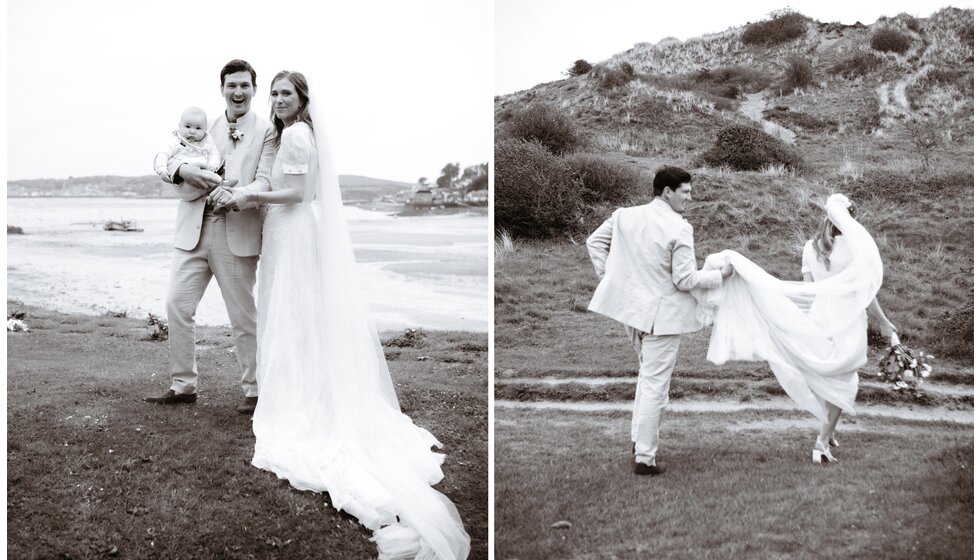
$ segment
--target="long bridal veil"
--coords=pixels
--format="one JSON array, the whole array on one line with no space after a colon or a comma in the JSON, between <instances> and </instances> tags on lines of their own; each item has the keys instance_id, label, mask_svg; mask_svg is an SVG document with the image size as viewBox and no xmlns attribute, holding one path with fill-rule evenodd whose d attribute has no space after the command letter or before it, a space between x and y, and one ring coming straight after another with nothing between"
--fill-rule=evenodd
<instances>
[{"instance_id":1,"label":"long bridal veil","mask_svg":"<svg viewBox=\"0 0 980 560\"><path fill-rule=\"evenodd\" d=\"M326 113L321 104L327 84L309 78L310 105L319 172L313 204L317 231L316 243L321 296L310 302L313 317L310 340L316 341L316 363L304 365L312 371L305 378L303 395L293 396L302 408L301 429L290 427L287 435L296 439L292 442L275 441L276 453L293 456L277 457L274 471L299 489L329 492L334 508L346 510L373 531L380 558L463 559L469 554L469 538L453 503L431 486L441 481L444 456L431 448L442 446L432 435L401 413L383 351L367 307L361 296L350 233L347 227L338 182L330 161ZM294 278L292 282L305 282L306 278ZM281 438L287 434L269 434Z\"/></svg>"},{"instance_id":2,"label":"long bridal veil","mask_svg":"<svg viewBox=\"0 0 980 560\"><path fill-rule=\"evenodd\" d=\"M830 402L852 414L857 387L854 372L867 361L866 312L882 282L882 264L877 245L863 226L851 217L847 209L850 203L844 195L836 194L827 198L826 209L829 217L842 233L835 242L847 244L853 259L839 274L821 281L808 283L784 281L774 278L757 265L737 252L725 251L711 255L706 259L705 268L720 268L726 262L731 262L737 274L725 281L721 288L696 294L705 320L712 318L715 322L706 359L719 365L730 360L767 361L785 392L802 408L825 421L829 412L825 403Z\"/></svg>"}]
</instances>

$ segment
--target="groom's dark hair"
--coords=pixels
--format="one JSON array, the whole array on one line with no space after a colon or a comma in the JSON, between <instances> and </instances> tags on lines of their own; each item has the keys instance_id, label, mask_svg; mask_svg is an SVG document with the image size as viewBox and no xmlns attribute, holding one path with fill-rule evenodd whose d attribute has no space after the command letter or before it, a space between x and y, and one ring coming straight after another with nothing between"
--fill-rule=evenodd
<instances>
[{"instance_id":1,"label":"groom's dark hair","mask_svg":"<svg viewBox=\"0 0 980 560\"><path fill-rule=\"evenodd\" d=\"M224 87L224 79L226 75L233 73L244 71L248 71L251 75L253 88L257 87L256 80L257 75L254 69L248 62L241 59L235 59L230 61L221 69L220 78L221 86Z\"/></svg>"},{"instance_id":2,"label":"groom's dark hair","mask_svg":"<svg viewBox=\"0 0 980 560\"><path fill-rule=\"evenodd\" d=\"M665 187L675 189L684 183L690 183L692 179L691 175L685 170L679 167L673 166L664 166L656 172L653 183L654 196L661 196Z\"/></svg>"}]
</instances>

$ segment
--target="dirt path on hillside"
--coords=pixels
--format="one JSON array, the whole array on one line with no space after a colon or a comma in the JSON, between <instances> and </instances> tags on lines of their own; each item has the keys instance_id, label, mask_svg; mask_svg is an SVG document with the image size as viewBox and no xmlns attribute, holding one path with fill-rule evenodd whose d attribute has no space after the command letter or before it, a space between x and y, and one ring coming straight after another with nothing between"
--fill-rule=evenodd
<instances>
[{"instance_id":1,"label":"dirt path on hillside","mask_svg":"<svg viewBox=\"0 0 980 560\"><path fill-rule=\"evenodd\" d=\"M565 384L582 385L590 387L600 387L621 384L635 385L637 378L633 376L622 376L620 377L571 377L567 378L551 377L542 378L526 377L520 377L501 379L495 379L495 385L511 385L556 386ZM970 385L939 383L927 383L922 390L926 393L934 393L946 396L968 396L974 394L974 387ZM886 387L885 383L861 379L861 385Z\"/></svg>"},{"instance_id":2,"label":"dirt path on hillside","mask_svg":"<svg viewBox=\"0 0 980 560\"><path fill-rule=\"evenodd\" d=\"M920 421L942 421L973 425L974 412L972 408L964 410L954 410L943 408L917 408L857 403L855 407L857 412L855 418L868 417L881 417ZM675 400L668 402L668 410L675 412L729 413L751 410L764 410L797 411L804 416L810 416L789 399L780 398L761 401L742 402L732 401L713 401ZM549 410L578 413L611 412L632 412L633 402L572 402L495 400L494 407L506 409Z\"/></svg>"},{"instance_id":3,"label":"dirt path on hillside","mask_svg":"<svg viewBox=\"0 0 980 560\"><path fill-rule=\"evenodd\" d=\"M774 122L765 119L763 113L768 104L764 92L758 92L753 94L745 94L745 100L739 105L739 112L754 121L762 124L765 131L770 134L776 136L785 142L791 144L795 143L796 133Z\"/></svg>"}]
</instances>

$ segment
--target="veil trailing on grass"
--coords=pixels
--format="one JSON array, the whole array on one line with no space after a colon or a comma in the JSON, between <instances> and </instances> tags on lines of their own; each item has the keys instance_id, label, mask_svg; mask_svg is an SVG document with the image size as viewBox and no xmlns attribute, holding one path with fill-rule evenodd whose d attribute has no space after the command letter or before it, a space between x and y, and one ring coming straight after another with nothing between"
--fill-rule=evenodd
<instances>
[{"instance_id":1,"label":"veil trailing on grass","mask_svg":"<svg viewBox=\"0 0 980 560\"><path fill-rule=\"evenodd\" d=\"M291 278L289 282L317 281L319 288L309 304L313 319L303 326L313 332L302 334L317 345L300 374L302 391L272 405L289 419L262 419L262 438L256 422L256 466L273 471L299 489L328 492L334 507L354 515L365 526L373 531L380 558L463 559L469 554L469 540L454 504L431 486L441 481L444 456L431 448L441 446L437 439L401 412L380 342L368 309L361 296L351 239L344 213L337 177L331 164L324 107L320 106L328 84L308 79L316 158L318 178L310 183L303 199L312 203L316 226L316 278Z\"/></svg>"},{"instance_id":2,"label":"veil trailing on grass","mask_svg":"<svg viewBox=\"0 0 980 560\"><path fill-rule=\"evenodd\" d=\"M725 281L721 288L695 294L703 320L713 319L714 324L706 359L713 363L722 364L730 360L767 361L783 389L801 407L824 421L828 416L827 401L852 414L857 387L854 374L867 360L866 308L871 304L882 282L882 264L877 245L863 226L851 217L847 209L850 203L844 195L836 194L827 198L826 207L829 218L842 233L834 243L846 243L854 259L839 274L821 281L808 283L784 281L774 278L757 265L737 252L725 251L711 255L706 259L705 268L719 268L730 261L737 274Z\"/></svg>"}]
</instances>

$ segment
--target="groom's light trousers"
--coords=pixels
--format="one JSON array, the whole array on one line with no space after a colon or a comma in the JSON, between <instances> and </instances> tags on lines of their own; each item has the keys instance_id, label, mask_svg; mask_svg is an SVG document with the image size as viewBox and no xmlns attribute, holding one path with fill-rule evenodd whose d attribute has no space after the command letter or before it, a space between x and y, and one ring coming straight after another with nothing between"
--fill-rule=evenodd
<instances>
[{"instance_id":1,"label":"groom's light trousers","mask_svg":"<svg viewBox=\"0 0 980 560\"><path fill-rule=\"evenodd\" d=\"M233 254L228 247L225 218L206 213L203 218L200 243L190 252L175 248L167 304L171 361L171 388L178 394L196 393L198 378L196 360L194 315L212 276L217 280L233 329L236 350L242 373L241 384L246 396L258 396L255 374L256 370L256 311L254 292L258 256L241 257Z\"/></svg>"},{"instance_id":2,"label":"groom's light trousers","mask_svg":"<svg viewBox=\"0 0 980 560\"><path fill-rule=\"evenodd\" d=\"M661 335L645 334L631 327L627 327L627 332L631 339L639 359L639 373L635 396L631 429L631 438L635 445L635 462L650 465L656 465L656 453L659 446L659 426L668 402L668 395L671 376L676 362L681 335Z\"/></svg>"}]
</instances>

